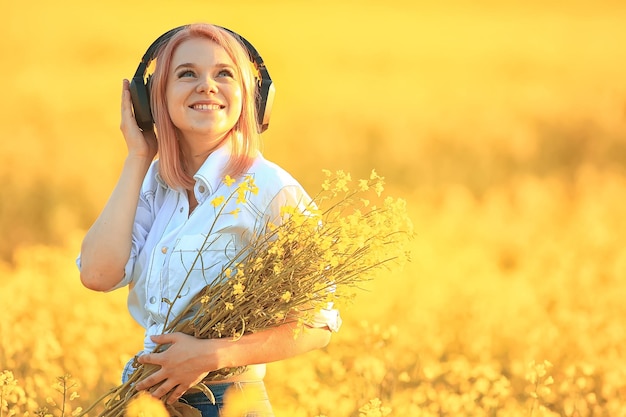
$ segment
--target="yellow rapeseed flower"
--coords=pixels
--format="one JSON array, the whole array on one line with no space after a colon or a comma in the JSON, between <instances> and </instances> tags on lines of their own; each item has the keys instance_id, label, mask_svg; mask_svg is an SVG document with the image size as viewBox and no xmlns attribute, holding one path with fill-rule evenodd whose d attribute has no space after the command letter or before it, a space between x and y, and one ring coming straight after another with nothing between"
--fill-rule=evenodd
<instances>
[{"instance_id":1,"label":"yellow rapeseed flower","mask_svg":"<svg viewBox=\"0 0 626 417\"><path fill-rule=\"evenodd\" d=\"M226 175L223 180L224 184L228 186L229 188L236 180L231 177L229 176L231 175Z\"/></svg>"},{"instance_id":2,"label":"yellow rapeseed flower","mask_svg":"<svg viewBox=\"0 0 626 417\"><path fill-rule=\"evenodd\" d=\"M338 170L337 173L337 181L335 187L335 191L341 191L346 192L350 189L348 189L348 185L351 181L351 175L350 173L346 173L342 170Z\"/></svg>"},{"instance_id":3,"label":"yellow rapeseed flower","mask_svg":"<svg viewBox=\"0 0 626 417\"><path fill-rule=\"evenodd\" d=\"M229 212L229 214L233 215L235 219L237 219L239 214L241 210L240 208L237 208Z\"/></svg>"},{"instance_id":4,"label":"yellow rapeseed flower","mask_svg":"<svg viewBox=\"0 0 626 417\"><path fill-rule=\"evenodd\" d=\"M133 398L127 405L125 413L125 417L169 417L169 414L164 404L158 399L143 390Z\"/></svg>"},{"instance_id":5,"label":"yellow rapeseed flower","mask_svg":"<svg viewBox=\"0 0 626 417\"><path fill-rule=\"evenodd\" d=\"M233 295L239 295L243 294L245 287L242 283L237 283L233 285Z\"/></svg>"},{"instance_id":6,"label":"yellow rapeseed flower","mask_svg":"<svg viewBox=\"0 0 626 417\"><path fill-rule=\"evenodd\" d=\"M377 398L373 399L367 404L359 408L359 417L383 417L388 415L391 413L391 409L388 407L382 406L382 402Z\"/></svg>"},{"instance_id":7,"label":"yellow rapeseed flower","mask_svg":"<svg viewBox=\"0 0 626 417\"><path fill-rule=\"evenodd\" d=\"M8 393L16 386L18 381L14 378L14 374L11 371L5 370L0 374L0 387L7 387L2 389L1 388L0 393Z\"/></svg>"},{"instance_id":8,"label":"yellow rapeseed flower","mask_svg":"<svg viewBox=\"0 0 626 417\"><path fill-rule=\"evenodd\" d=\"M263 266L264 262L263 258L259 257L258 257L253 261L251 270L254 272L258 272Z\"/></svg>"},{"instance_id":9,"label":"yellow rapeseed flower","mask_svg":"<svg viewBox=\"0 0 626 417\"><path fill-rule=\"evenodd\" d=\"M258 193L258 188L255 183L254 178L253 176L249 175L247 175L244 180L246 190L250 191L252 194L257 195Z\"/></svg>"},{"instance_id":10,"label":"yellow rapeseed flower","mask_svg":"<svg viewBox=\"0 0 626 417\"><path fill-rule=\"evenodd\" d=\"M374 187L376 193L379 198L384 190L384 187L382 182L377 182Z\"/></svg>"},{"instance_id":11,"label":"yellow rapeseed flower","mask_svg":"<svg viewBox=\"0 0 626 417\"><path fill-rule=\"evenodd\" d=\"M281 216L292 215L295 213L296 208L292 206L284 206L280 207L280 214Z\"/></svg>"},{"instance_id":12,"label":"yellow rapeseed flower","mask_svg":"<svg viewBox=\"0 0 626 417\"><path fill-rule=\"evenodd\" d=\"M246 183L241 183L239 188L237 188L237 198L236 203L239 204L243 204L247 202L246 197L247 187L242 187L241 185Z\"/></svg>"},{"instance_id":13,"label":"yellow rapeseed flower","mask_svg":"<svg viewBox=\"0 0 626 417\"><path fill-rule=\"evenodd\" d=\"M223 204L223 203L225 199L223 196L218 196L211 201L211 204L216 208Z\"/></svg>"},{"instance_id":14,"label":"yellow rapeseed flower","mask_svg":"<svg viewBox=\"0 0 626 417\"><path fill-rule=\"evenodd\" d=\"M264 393L260 388L254 385L245 385L240 386L235 385L227 390L224 395L224 407L219 413L225 417L239 417L247 415L265 416L269 415L269 410L259 409L260 405L263 405Z\"/></svg>"}]
</instances>

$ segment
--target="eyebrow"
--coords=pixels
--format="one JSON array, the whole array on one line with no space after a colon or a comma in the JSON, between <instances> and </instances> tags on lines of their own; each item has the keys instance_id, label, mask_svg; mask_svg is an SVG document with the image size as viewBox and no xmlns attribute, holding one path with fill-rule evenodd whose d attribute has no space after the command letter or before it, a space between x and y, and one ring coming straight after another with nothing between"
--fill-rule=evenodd
<instances>
[{"instance_id":1,"label":"eyebrow","mask_svg":"<svg viewBox=\"0 0 626 417\"><path fill-rule=\"evenodd\" d=\"M195 66L195 64L191 63L183 63L174 68L174 72L178 72L180 69L187 68L194 68Z\"/></svg>"},{"instance_id":2,"label":"eyebrow","mask_svg":"<svg viewBox=\"0 0 626 417\"><path fill-rule=\"evenodd\" d=\"M197 64L193 63L183 63L174 68L174 72L176 72L181 69L184 68L193 68L197 67ZM213 67L220 68L224 68L235 69L235 66L228 63L218 63Z\"/></svg>"}]
</instances>

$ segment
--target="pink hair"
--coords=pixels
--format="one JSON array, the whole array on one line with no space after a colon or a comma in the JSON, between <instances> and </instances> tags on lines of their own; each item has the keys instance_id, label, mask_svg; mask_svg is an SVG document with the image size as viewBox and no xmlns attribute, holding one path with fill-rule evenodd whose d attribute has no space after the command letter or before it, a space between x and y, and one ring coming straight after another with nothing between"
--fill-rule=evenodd
<instances>
[{"instance_id":1,"label":"pink hair","mask_svg":"<svg viewBox=\"0 0 626 417\"><path fill-rule=\"evenodd\" d=\"M155 70L151 78L150 93L150 102L157 133L159 157L159 172L164 181L173 188L191 189L194 184L193 173L186 172L177 136L178 131L172 122L167 109L166 87L174 52L181 43L192 38L207 38L223 47L235 64L237 75L242 84L242 112L231 132L231 156L222 174L235 178L245 173L260 148L260 138L257 122L255 77L248 54L239 41L224 29L208 24L199 23L186 26L174 35L159 50L155 59Z\"/></svg>"}]
</instances>

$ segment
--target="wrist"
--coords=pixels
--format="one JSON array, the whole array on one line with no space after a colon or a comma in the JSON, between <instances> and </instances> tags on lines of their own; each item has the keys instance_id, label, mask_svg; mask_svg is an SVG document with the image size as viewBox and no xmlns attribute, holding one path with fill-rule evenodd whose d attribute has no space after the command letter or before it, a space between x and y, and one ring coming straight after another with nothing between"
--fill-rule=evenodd
<instances>
[{"instance_id":1,"label":"wrist","mask_svg":"<svg viewBox=\"0 0 626 417\"><path fill-rule=\"evenodd\" d=\"M148 169L153 160L154 159L146 155L136 154L128 154L125 160L125 164L128 168L132 168L137 169L145 173Z\"/></svg>"},{"instance_id":2,"label":"wrist","mask_svg":"<svg viewBox=\"0 0 626 417\"><path fill-rule=\"evenodd\" d=\"M229 338L221 338L217 339L207 339L207 342L211 345L204 351L208 353L207 360L207 364L214 370L239 366L233 356L236 342Z\"/></svg>"}]
</instances>

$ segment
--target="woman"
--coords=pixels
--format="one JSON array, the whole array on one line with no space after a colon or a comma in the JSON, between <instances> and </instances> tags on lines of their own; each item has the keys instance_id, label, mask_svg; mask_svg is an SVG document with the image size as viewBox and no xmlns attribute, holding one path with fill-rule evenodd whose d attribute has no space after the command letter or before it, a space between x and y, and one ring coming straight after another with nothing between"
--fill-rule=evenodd
<instances>
[{"instance_id":1,"label":"woman","mask_svg":"<svg viewBox=\"0 0 626 417\"><path fill-rule=\"evenodd\" d=\"M204 416L219 416L220 394L227 388L254 384L262 387L266 363L284 359L326 346L329 342L331 330L338 330L340 320L337 311L328 311L310 324L311 328L294 339L294 324L287 324L258 333L248 334L236 341L228 339L198 339L181 333L161 334L171 305L174 316L216 275L229 256L241 249L259 226L280 217L280 206L306 203L308 197L298 182L281 168L263 158L259 151L259 138L255 100L255 77L246 50L228 30L208 24L193 24L175 33L157 52L155 70L150 83L150 103L157 133L140 130L134 117L128 81L124 79L121 110L121 130L129 150L119 180L103 210L84 238L78 262L82 284L93 290L108 291L129 285L129 313L146 329L144 348L138 359L139 363L159 365L161 369L135 386L140 391L156 387L151 394L172 403L180 398L201 410ZM240 182L251 174L259 191L256 195L250 194L237 216L219 216L211 203L215 197L226 194L224 180L226 174ZM213 407L203 393L188 393L189 389L206 378L208 373L224 368L246 366L244 372L216 382L204 381L218 398L218 403ZM203 270L193 270L186 281L185 277L211 224L214 237L210 249L203 254ZM258 408L261 415L272 415L268 400ZM152 353L156 345L168 345L167 351ZM127 365L124 378L128 378L131 366Z\"/></svg>"}]
</instances>

